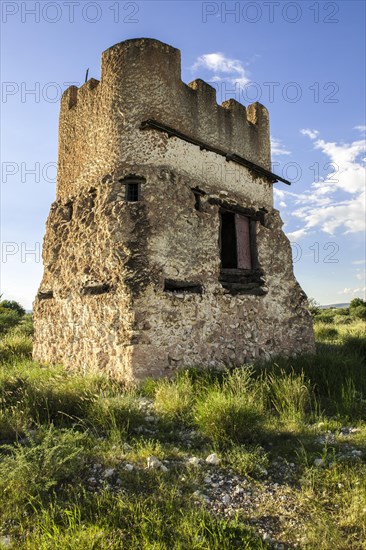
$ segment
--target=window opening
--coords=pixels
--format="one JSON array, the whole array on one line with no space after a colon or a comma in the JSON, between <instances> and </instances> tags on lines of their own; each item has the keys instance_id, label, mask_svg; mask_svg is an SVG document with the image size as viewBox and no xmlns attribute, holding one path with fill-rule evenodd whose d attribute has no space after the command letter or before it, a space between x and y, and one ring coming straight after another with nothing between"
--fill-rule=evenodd
<instances>
[{"instance_id":1,"label":"window opening","mask_svg":"<svg viewBox=\"0 0 366 550\"><path fill-rule=\"evenodd\" d=\"M221 233L220 237L221 247L221 265L223 269L252 269L251 252L250 225L250 221L248 217L236 213L223 211L221 214Z\"/></svg>"}]
</instances>

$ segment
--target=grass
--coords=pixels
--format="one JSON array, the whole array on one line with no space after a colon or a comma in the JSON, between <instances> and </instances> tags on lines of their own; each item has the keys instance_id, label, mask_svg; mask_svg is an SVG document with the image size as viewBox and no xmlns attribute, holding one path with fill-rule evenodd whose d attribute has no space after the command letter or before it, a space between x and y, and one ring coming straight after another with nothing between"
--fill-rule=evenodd
<instances>
[{"instance_id":1,"label":"grass","mask_svg":"<svg viewBox=\"0 0 366 550\"><path fill-rule=\"evenodd\" d=\"M65 372L62 367L45 367L30 361L32 331L27 318L0 339L0 492L2 499L0 510L0 547L27 549L173 549L196 549L267 548L260 535L262 523L277 517L276 539L299 548L339 549L366 548L366 389L365 360L366 339L363 322L323 311L321 320L315 322L317 354L289 359L282 357L238 369L217 372L196 368L180 372L174 380L147 380L138 388L128 389L118 382L98 376ZM250 489L246 498L262 497L246 511L242 505L230 516L199 499L198 495L208 490L204 477L219 475L237 479ZM216 468L205 464L205 458L215 451L221 460ZM147 458L154 455L165 468L147 469ZM193 456L202 460L199 467L188 462Z\"/></svg>"}]
</instances>

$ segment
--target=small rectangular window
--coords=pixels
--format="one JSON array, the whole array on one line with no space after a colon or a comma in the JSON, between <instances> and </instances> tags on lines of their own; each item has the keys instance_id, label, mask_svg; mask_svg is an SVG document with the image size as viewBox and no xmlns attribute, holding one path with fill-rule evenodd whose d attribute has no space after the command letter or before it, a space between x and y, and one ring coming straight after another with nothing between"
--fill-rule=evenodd
<instances>
[{"instance_id":1,"label":"small rectangular window","mask_svg":"<svg viewBox=\"0 0 366 550\"><path fill-rule=\"evenodd\" d=\"M135 202L139 201L139 183L137 182L130 182L126 184L126 201L129 202Z\"/></svg>"},{"instance_id":2,"label":"small rectangular window","mask_svg":"<svg viewBox=\"0 0 366 550\"><path fill-rule=\"evenodd\" d=\"M240 214L227 211L221 212L221 265L223 269L252 269L250 238L250 222L249 218Z\"/></svg>"}]
</instances>

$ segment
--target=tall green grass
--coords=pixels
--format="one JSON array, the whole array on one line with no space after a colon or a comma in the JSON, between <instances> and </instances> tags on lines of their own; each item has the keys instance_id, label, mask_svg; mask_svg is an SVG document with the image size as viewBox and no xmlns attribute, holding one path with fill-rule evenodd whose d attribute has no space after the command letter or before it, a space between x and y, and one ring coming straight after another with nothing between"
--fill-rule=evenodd
<instances>
[{"instance_id":1,"label":"tall green grass","mask_svg":"<svg viewBox=\"0 0 366 550\"><path fill-rule=\"evenodd\" d=\"M214 451L222 458L217 470L254 479L257 489L265 481L275 459L295 463L296 484L286 483L299 513L288 525L286 534L293 543L298 537L302 548L361 548L366 535L364 517L366 502L364 458L342 461L337 455L350 444L340 436L319 448L318 435L330 428L335 435L342 426L358 426L360 431L354 437L354 445L366 451L365 428L366 411L365 334L363 321L325 323L324 318L315 323L317 354L289 358L278 357L268 362L219 371L194 368L181 372L172 380L148 380L136 389L127 388L121 383L104 377L67 372L61 366L46 367L30 361L31 328L20 324L0 339L0 492L2 499L0 510L0 533L11 537L13 547L54 549L185 548L203 549L264 548L264 544L246 525L243 516L226 520L211 514L194 495L197 489L203 490L204 458ZM147 458L152 455L168 464L168 471L146 469ZM189 466L187 459L193 455L203 459L199 468ZM118 484L109 483L102 473L109 468L115 468L113 478ZM276 515L278 510L259 506L257 514ZM314 468L314 458L324 458L324 467ZM100 484L91 486L89 480L99 476ZM125 470L126 462L134 466L133 472Z\"/></svg>"}]
</instances>

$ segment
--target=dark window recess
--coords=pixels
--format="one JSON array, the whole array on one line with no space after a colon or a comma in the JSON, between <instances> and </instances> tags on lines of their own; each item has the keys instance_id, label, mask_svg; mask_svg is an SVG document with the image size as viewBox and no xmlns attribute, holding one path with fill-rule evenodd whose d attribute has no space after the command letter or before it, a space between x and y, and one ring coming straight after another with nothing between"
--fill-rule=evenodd
<instances>
[{"instance_id":1,"label":"dark window recess","mask_svg":"<svg viewBox=\"0 0 366 550\"><path fill-rule=\"evenodd\" d=\"M131 182L126 184L126 201L129 202L135 202L139 201L139 183L137 182Z\"/></svg>"},{"instance_id":2,"label":"dark window recess","mask_svg":"<svg viewBox=\"0 0 366 550\"><path fill-rule=\"evenodd\" d=\"M235 214L230 212L223 212L221 215L221 262L222 268L237 268L237 245L236 241L235 218Z\"/></svg>"},{"instance_id":3,"label":"dark window recess","mask_svg":"<svg viewBox=\"0 0 366 550\"><path fill-rule=\"evenodd\" d=\"M202 294L202 285L194 282L178 281L170 279L165 279L164 284L164 291L173 292L186 292L193 293Z\"/></svg>"},{"instance_id":4,"label":"dark window recess","mask_svg":"<svg viewBox=\"0 0 366 550\"><path fill-rule=\"evenodd\" d=\"M263 288L265 284L264 275L257 262L256 239L255 225L257 216L251 217L244 214L223 209L220 213L221 217L220 232L220 242L221 268L219 280L223 287L228 290L231 294L244 294L263 295L267 291Z\"/></svg>"},{"instance_id":5,"label":"dark window recess","mask_svg":"<svg viewBox=\"0 0 366 550\"><path fill-rule=\"evenodd\" d=\"M82 288L82 294L87 295L98 295L110 292L111 288L109 284L101 284L97 285L92 285L86 286Z\"/></svg>"},{"instance_id":6,"label":"dark window recess","mask_svg":"<svg viewBox=\"0 0 366 550\"><path fill-rule=\"evenodd\" d=\"M252 268L251 253L250 221L248 217L232 212L221 212L221 264L223 269L246 269L250 270Z\"/></svg>"},{"instance_id":7,"label":"dark window recess","mask_svg":"<svg viewBox=\"0 0 366 550\"><path fill-rule=\"evenodd\" d=\"M195 201L195 205L194 206L197 211L201 211L202 210L201 199L201 194L196 192L194 192Z\"/></svg>"},{"instance_id":8,"label":"dark window recess","mask_svg":"<svg viewBox=\"0 0 366 550\"><path fill-rule=\"evenodd\" d=\"M93 209L95 206L95 201L97 193L96 189L94 188L90 188L89 191L89 205L90 209Z\"/></svg>"},{"instance_id":9,"label":"dark window recess","mask_svg":"<svg viewBox=\"0 0 366 550\"><path fill-rule=\"evenodd\" d=\"M73 214L73 203L70 201L65 204L66 215L66 219L67 221L71 221Z\"/></svg>"},{"instance_id":10,"label":"dark window recess","mask_svg":"<svg viewBox=\"0 0 366 550\"><path fill-rule=\"evenodd\" d=\"M194 206L194 208L198 211L202 211L202 197L207 194L206 193L198 187L194 187L196 188L191 188L192 193L193 191L195 201Z\"/></svg>"},{"instance_id":11,"label":"dark window recess","mask_svg":"<svg viewBox=\"0 0 366 550\"><path fill-rule=\"evenodd\" d=\"M46 291L44 292L39 292L38 295L38 299L41 300L53 299L54 295L53 296L53 291Z\"/></svg>"},{"instance_id":12,"label":"dark window recess","mask_svg":"<svg viewBox=\"0 0 366 550\"><path fill-rule=\"evenodd\" d=\"M137 202L141 200L141 185L146 182L145 178L134 174L129 175L119 179L119 180L125 187L125 198L126 202Z\"/></svg>"}]
</instances>

